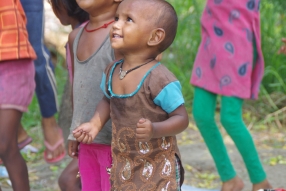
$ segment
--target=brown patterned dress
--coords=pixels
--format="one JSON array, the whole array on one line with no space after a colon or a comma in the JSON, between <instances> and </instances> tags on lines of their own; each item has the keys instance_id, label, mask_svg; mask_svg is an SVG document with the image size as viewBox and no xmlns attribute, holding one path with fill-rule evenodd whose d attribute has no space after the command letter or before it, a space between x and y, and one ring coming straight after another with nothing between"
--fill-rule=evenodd
<instances>
[{"instance_id":1,"label":"brown patterned dress","mask_svg":"<svg viewBox=\"0 0 286 191\"><path fill-rule=\"evenodd\" d=\"M180 183L178 186L178 179L182 184L183 178L183 169L180 163L179 176L176 164L180 156L175 136L169 137L154 138L147 142L137 142L135 134L136 125L140 118L146 118L153 122L159 122L168 119L168 114L184 103L184 100L182 96L180 84L173 74L164 66L158 63L147 72L134 92L130 94L118 95L112 92L112 77L115 66L122 62L122 60L107 67L102 79L101 87L105 95L110 99L110 103L112 124L112 151L113 165L111 171L111 178L112 190L121 191L176 191L180 189Z\"/></svg>"}]
</instances>

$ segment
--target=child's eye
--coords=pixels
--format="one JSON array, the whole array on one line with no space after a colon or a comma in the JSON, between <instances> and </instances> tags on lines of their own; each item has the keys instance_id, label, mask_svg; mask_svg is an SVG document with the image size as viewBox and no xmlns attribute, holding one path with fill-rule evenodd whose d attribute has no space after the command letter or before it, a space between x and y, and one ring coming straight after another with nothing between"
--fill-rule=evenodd
<instances>
[{"instance_id":1,"label":"child's eye","mask_svg":"<svg viewBox=\"0 0 286 191\"><path fill-rule=\"evenodd\" d=\"M113 20L118 21L119 19L119 17L115 17L115 19Z\"/></svg>"},{"instance_id":2,"label":"child's eye","mask_svg":"<svg viewBox=\"0 0 286 191\"><path fill-rule=\"evenodd\" d=\"M127 19L128 22L133 22L133 21L129 16Z\"/></svg>"}]
</instances>

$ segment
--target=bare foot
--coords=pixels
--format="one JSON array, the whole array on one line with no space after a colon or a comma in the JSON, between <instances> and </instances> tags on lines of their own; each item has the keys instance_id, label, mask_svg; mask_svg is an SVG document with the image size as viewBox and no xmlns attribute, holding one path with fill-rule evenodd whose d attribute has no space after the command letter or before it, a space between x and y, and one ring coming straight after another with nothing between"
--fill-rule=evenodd
<instances>
[{"instance_id":1,"label":"bare foot","mask_svg":"<svg viewBox=\"0 0 286 191\"><path fill-rule=\"evenodd\" d=\"M270 183L269 183L267 179L263 180L265 181L255 184L253 184L253 188L252 191L258 191L260 189L271 189L272 187Z\"/></svg>"},{"instance_id":2,"label":"bare foot","mask_svg":"<svg viewBox=\"0 0 286 191\"><path fill-rule=\"evenodd\" d=\"M241 191L243 189L244 185L243 181L237 176L232 179L226 182L223 182L221 191Z\"/></svg>"},{"instance_id":3,"label":"bare foot","mask_svg":"<svg viewBox=\"0 0 286 191\"><path fill-rule=\"evenodd\" d=\"M21 123L18 129L18 143L20 143L24 141L26 138L27 140L28 135L24 128L23 127Z\"/></svg>"},{"instance_id":4,"label":"bare foot","mask_svg":"<svg viewBox=\"0 0 286 191\"><path fill-rule=\"evenodd\" d=\"M53 116L49 118L42 118L42 124L44 136L45 141L50 145L53 146L63 139L62 135L59 130L60 130L60 127L58 125L54 116ZM65 151L65 149L64 144L61 144L52 150L49 150L47 147L45 153L46 157L46 161L49 162L60 157L59 159L61 159L63 154Z\"/></svg>"}]
</instances>

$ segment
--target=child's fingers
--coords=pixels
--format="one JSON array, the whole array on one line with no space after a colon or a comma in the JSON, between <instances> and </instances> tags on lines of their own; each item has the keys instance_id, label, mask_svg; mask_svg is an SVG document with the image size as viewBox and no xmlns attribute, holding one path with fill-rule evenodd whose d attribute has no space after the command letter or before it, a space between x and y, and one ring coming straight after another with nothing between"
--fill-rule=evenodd
<instances>
[{"instance_id":1,"label":"child's fingers","mask_svg":"<svg viewBox=\"0 0 286 191\"><path fill-rule=\"evenodd\" d=\"M146 129L144 127L140 127L140 124L139 127L137 127L135 131L136 131L136 134L145 134L146 133Z\"/></svg>"},{"instance_id":2,"label":"child's fingers","mask_svg":"<svg viewBox=\"0 0 286 191\"><path fill-rule=\"evenodd\" d=\"M144 134L136 134L137 141L142 142L147 142L148 140L148 136L147 136Z\"/></svg>"},{"instance_id":3,"label":"child's fingers","mask_svg":"<svg viewBox=\"0 0 286 191\"><path fill-rule=\"evenodd\" d=\"M89 143L90 137L89 135L85 133L85 137L83 138L82 143L86 143L84 144Z\"/></svg>"},{"instance_id":4,"label":"child's fingers","mask_svg":"<svg viewBox=\"0 0 286 191\"><path fill-rule=\"evenodd\" d=\"M72 131L73 134L78 133L84 131L80 128L78 127Z\"/></svg>"},{"instance_id":5,"label":"child's fingers","mask_svg":"<svg viewBox=\"0 0 286 191\"><path fill-rule=\"evenodd\" d=\"M139 119L138 123L141 124L147 121L146 120L145 118L140 118L142 119Z\"/></svg>"},{"instance_id":6,"label":"child's fingers","mask_svg":"<svg viewBox=\"0 0 286 191\"><path fill-rule=\"evenodd\" d=\"M73 136L76 138L78 138L81 134L82 136L82 131L75 131L77 132L73 132Z\"/></svg>"},{"instance_id":7,"label":"child's fingers","mask_svg":"<svg viewBox=\"0 0 286 191\"><path fill-rule=\"evenodd\" d=\"M94 139L90 136L89 135L88 143L91 143L93 140Z\"/></svg>"},{"instance_id":8,"label":"child's fingers","mask_svg":"<svg viewBox=\"0 0 286 191\"><path fill-rule=\"evenodd\" d=\"M82 134L77 138L75 139L79 142L82 142L84 139L86 135L83 131Z\"/></svg>"},{"instance_id":9,"label":"child's fingers","mask_svg":"<svg viewBox=\"0 0 286 191\"><path fill-rule=\"evenodd\" d=\"M140 130L140 128L144 128L146 126L143 124L138 122L137 125L136 131L139 127Z\"/></svg>"}]
</instances>

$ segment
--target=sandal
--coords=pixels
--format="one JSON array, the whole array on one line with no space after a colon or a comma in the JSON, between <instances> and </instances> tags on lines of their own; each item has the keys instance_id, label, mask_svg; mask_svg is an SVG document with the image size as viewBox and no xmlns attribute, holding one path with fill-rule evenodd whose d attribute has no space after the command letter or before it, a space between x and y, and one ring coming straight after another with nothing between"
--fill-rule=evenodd
<instances>
[{"instance_id":1,"label":"sandal","mask_svg":"<svg viewBox=\"0 0 286 191\"><path fill-rule=\"evenodd\" d=\"M33 140L31 137L27 136L27 138L19 143L18 144L19 149L21 150L26 146L32 142Z\"/></svg>"},{"instance_id":2,"label":"sandal","mask_svg":"<svg viewBox=\"0 0 286 191\"><path fill-rule=\"evenodd\" d=\"M44 145L46 146L46 150L44 151L43 156L46 162L49 163L56 163L60 161L65 157L66 153L65 148L63 152L64 153L62 153L56 157L51 159L48 158L47 149L52 152L56 150L59 146L64 145L64 140L62 136L62 131L63 130L59 129L59 132L61 136L61 138L56 144L52 145L51 145L46 141L44 141Z\"/></svg>"}]
</instances>

